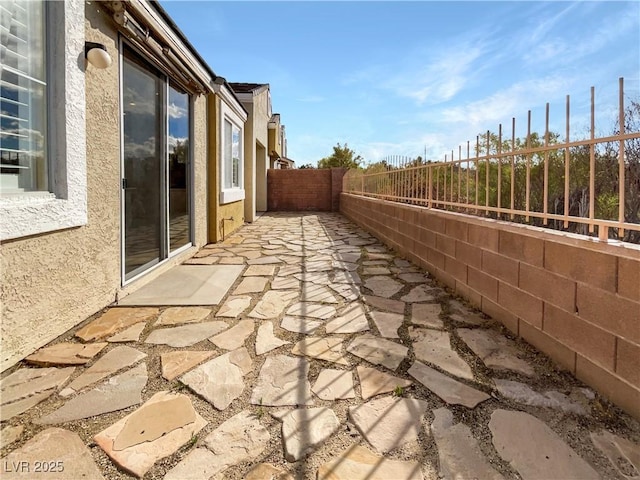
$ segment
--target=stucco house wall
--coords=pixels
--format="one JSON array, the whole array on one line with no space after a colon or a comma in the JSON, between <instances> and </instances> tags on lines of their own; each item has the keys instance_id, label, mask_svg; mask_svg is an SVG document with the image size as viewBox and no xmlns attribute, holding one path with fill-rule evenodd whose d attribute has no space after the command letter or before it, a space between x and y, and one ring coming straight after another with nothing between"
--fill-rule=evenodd
<instances>
[{"instance_id":1,"label":"stucco house wall","mask_svg":"<svg viewBox=\"0 0 640 480\"><path fill-rule=\"evenodd\" d=\"M221 167L219 159L222 155L221 129L223 104L237 115L243 123L243 134L246 140L247 132L247 114L238 101L234 99L230 89L223 85L217 94L208 96L208 148L207 167L208 183L207 187L208 195L203 195L204 201L208 203L208 242L213 243L221 241L238 229L244 224L245 219L244 215L246 198L235 202L221 203L220 199L221 187ZM246 194L248 188L245 182L244 189Z\"/></svg>"},{"instance_id":2,"label":"stucco house wall","mask_svg":"<svg viewBox=\"0 0 640 480\"><path fill-rule=\"evenodd\" d=\"M268 161L268 127L271 116L270 93L269 84L232 83L230 84L248 115L245 127L244 150L245 154L244 163L244 178L245 190L244 219L248 222L254 222L257 211L266 211L266 192Z\"/></svg>"},{"instance_id":3,"label":"stucco house wall","mask_svg":"<svg viewBox=\"0 0 640 480\"><path fill-rule=\"evenodd\" d=\"M84 71L85 93L76 98L86 97L86 144L87 220L85 225L7 240L0 245L0 299L2 306L0 371L4 371L26 356L121 297L136 290L174 265L188 258L207 242L207 165L216 154L208 152L207 137L207 95L194 96L193 109L193 246L170 258L140 278L123 287L121 275L121 200L120 75L118 35L110 12L106 11L101 3L75 1L83 11L85 22L78 25L86 40L104 44L113 61L110 67L101 70L88 65Z\"/></svg>"}]
</instances>

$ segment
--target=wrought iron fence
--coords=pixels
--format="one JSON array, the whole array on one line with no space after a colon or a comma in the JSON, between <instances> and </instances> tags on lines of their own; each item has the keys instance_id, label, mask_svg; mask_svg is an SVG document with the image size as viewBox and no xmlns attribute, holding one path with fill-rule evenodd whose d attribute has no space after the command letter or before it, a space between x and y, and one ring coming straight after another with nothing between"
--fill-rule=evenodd
<instances>
[{"instance_id":1,"label":"wrought iron fence","mask_svg":"<svg viewBox=\"0 0 640 480\"><path fill-rule=\"evenodd\" d=\"M632 102L625 110L624 101L624 80L619 80L619 113L613 135L595 138L595 88L591 87L591 117L589 138L571 141L570 136L570 97L566 96L566 123L564 139L549 130L549 104L546 105L545 131L543 136L531 131L531 110L528 114L526 139L516 139L515 117L512 121L511 137L504 139L501 124L497 134L489 132L476 138L473 154L471 143L467 142L465 159L462 145L458 149L458 158L445 156L445 162L426 161L420 158L390 157L364 169L350 170L343 179L343 192L482 216L521 223L525 223L588 235L597 235L602 240L611 238L633 243L640 243L640 102Z\"/></svg>"}]
</instances>

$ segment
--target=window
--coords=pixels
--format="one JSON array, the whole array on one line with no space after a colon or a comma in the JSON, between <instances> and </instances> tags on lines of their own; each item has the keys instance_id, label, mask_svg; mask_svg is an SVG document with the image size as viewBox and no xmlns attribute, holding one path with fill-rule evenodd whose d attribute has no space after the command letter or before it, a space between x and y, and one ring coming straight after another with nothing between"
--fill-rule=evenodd
<instances>
[{"instance_id":1,"label":"window","mask_svg":"<svg viewBox=\"0 0 640 480\"><path fill-rule=\"evenodd\" d=\"M0 190L4 193L19 193L27 191L48 191L46 108L47 89L45 57L46 48L45 27L45 4L40 2L14 0L3 2L0 6L0 37L1 41L0 66Z\"/></svg>"},{"instance_id":2,"label":"window","mask_svg":"<svg viewBox=\"0 0 640 480\"><path fill-rule=\"evenodd\" d=\"M240 159L241 153L240 136L240 130L236 125L232 124L229 120L225 120L224 126L225 144L225 149L224 162L226 167L226 176L224 186L225 189L237 188L241 188L240 177Z\"/></svg>"},{"instance_id":3,"label":"window","mask_svg":"<svg viewBox=\"0 0 640 480\"><path fill-rule=\"evenodd\" d=\"M235 202L244 199L245 195L243 177L244 173L243 168L243 143L244 139L242 126L244 122L223 102L221 116L222 120L221 177L221 183L220 204Z\"/></svg>"},{"instance_id":4,"label":"window","mask_svg":"<svg viewBox=\"0 0 640 480\"><path fill-rule=\"evenodd\" d=\"M0 241L85 225L87 221L85 93L85 73L77 58L84 53L85 34L84 19L84 2L77 0L58 2L26 0L2 0L0 4L0 162Z\"/></svg>"}]
</instances>

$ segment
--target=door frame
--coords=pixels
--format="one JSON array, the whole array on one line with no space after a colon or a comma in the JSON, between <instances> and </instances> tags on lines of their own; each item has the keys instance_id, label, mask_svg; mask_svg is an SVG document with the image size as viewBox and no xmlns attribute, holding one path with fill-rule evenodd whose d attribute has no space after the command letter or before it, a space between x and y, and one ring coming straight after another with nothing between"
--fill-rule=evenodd
<instances>
[{"instance_id":1,"label":"door frame","mask_svg":"<svg viewBox=\"0 0 640 480\"><path fill-rule=\"evenodd\" d=\"M168 140L169 134L168 101L171 76L156 65L144 52L120 35L119 40L119 90L120 140L119 144L120 154L120 171L119 180L120 202L120 242L121 248L120 263L121 285L125 286L144 276L165 263L170 259L190 248L194 245L195 209L195 197L194 193L195 183L194 152L194 95L188 92L189 102L188 128L189 144L187 174L189 217L189 238L186 244L172 251L170 247L169 190ZM160 195L161 199L160 212L160 259L149 262L126 274L126 241L125 190L122 185L125 177L124 140L124 77L125 45L146 64L151 73L158 72L163 85L163 103L162 107L163 135L160 146L162 159L161 168Z\"/></svg>"}]
</instances>

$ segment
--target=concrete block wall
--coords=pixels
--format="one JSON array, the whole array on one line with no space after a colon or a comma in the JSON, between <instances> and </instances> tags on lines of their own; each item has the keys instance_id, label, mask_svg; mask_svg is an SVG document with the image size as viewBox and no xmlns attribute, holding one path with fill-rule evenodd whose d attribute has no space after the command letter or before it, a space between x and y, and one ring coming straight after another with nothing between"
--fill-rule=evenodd
<instances>
[{"instance_id":1,"label":"concrete block wall","mask_svg":"<svg viewBox=\"0 0 640 480\"><path fill-rule=\"evenodd\" d=\"M350 195L341 194L341 212L409 260L422 267L457 293L544 353L633 416L640 419L640 250L637 246L605 243L544 229Z\"/></svg>"},{"instance_id":2,"label":"concrete block wall","mask_svg":"<svg viewBox=\"0 0 640 480\"><path fill-rule=\"evenodd\" d=\"M333 169L269 169L267 175L267 203L268 211L338 211L342 186L342 180L345 170L338 168Z\"/></svg>"}]
</instances>

